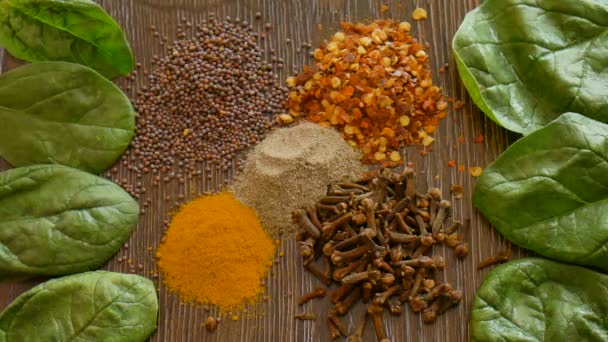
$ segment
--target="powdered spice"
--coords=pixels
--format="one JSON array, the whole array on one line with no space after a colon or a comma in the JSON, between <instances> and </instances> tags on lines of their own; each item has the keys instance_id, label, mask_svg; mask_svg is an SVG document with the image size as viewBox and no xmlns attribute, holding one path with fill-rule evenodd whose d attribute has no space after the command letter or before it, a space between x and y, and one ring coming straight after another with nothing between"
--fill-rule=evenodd
<instances>
[{"instance_id":1,"label":"powdered spice","mask_svg":"<svg viewBox=\"0 0 608 342\"><path fill-rule=\"evenodd\" d=\"M247 302L255 301L264 289L262 282L271 264L275 249L273 242L265 233L254 210L241 204L232 194L224 192L216 195L201 197L183 206L175 215L157 252L158 265L163 275L163 281L171 291L179 293L183 301L194 301L204 304L214 304L224 310L236 308Z\"/></svg>"},{"instance_id":2,"label":"powdered spice","mask_svg":"<svg viewBox=\"0 0 608 342\"><path fill-rule=\"evenodd\" d=\"M358 161L360 155L342 139L339 133L332 129L324 128L312 123L302 123L297 126L276 130L257 146L247 160L244 170L233 186L236 197L257 211L266 230L276 236L285 233L292 233L296 230L291 220L291 214L293 210L314 202L324 196L327 184L331 182L356 178L367 169Z\"/></svg>"}]
</instances>

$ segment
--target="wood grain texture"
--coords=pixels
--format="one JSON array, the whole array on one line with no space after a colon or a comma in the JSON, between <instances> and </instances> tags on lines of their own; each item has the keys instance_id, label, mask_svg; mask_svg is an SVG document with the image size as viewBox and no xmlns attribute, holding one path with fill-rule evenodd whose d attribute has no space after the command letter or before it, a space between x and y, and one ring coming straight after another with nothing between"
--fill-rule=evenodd
<instances>
[{"instance_id":1,"label":"wood grain texture","mask_svg":"<svg viewBox=\"0 0 608 342\"><path fill-rule=\"evenodd\" d=\"M268 38L259 42L265 47L267 59L271 48L286 60L285 69L277 72L283 80L294 70L301 70L302 64L310 62L309 51L300 48L302 43L310 42L314 46L332 34L341 20L364 21L383 17L411 21L411 11L418 6L428 9L429 20L413 23L413 33L431 46L430 54L433 69L437 70L447 62L451 64L446 74L434 73L435 82L444 88L446 95L468 101L464 110L451 112L440 124L433 151L425 157L420 156L416 147L403 149L404 159L415 163L419 190L433 186L441 188L444 197L451 198L450 188L454 183L464 186L464 198L453 199L455 219L471 218L472 226L468 238L472 253L463 261L455 261L452 250L436 246L435 253L445 254L447 265L442 277L464 292L463 303L443 316L434 325L424 325L420 316L406 308L401 317L385 316L385 328L392 341L468 341L468 317L475 290L489 270L477 271L476 267L480 260L510 245L495 232L471 205L470 199L476 181L467 173L470 166L487 166L506 148L509 138L506 131L487 119L469 100L456 72L450 47L452 38L465 14L479 4L480 0L391 0L387 1L349 0L104 0L98 2L125 28L138 61L149 71L152 55L163 56L165 49L148 29L155 24L159 31L171 41L182 18L195 24L207 18L210 12L249 21L262 33L266 22L273 24ZM315 300L300 308L296 303L298 296L318 286L317 280L303 270L294 241L285 236L279 249L285 253L273 267L267 280L267 290L270 300L250 307L249 313L236 322L224 317L214 335L207 333L201 325L209 314L216 314L215 309L180 303L179 298L160 285L161 308L158 331L151 341L290 341L328 341L325 319L329 300ZM185 180L185 184L170 182L149 190L143 197L152 199L136 231L129 240L129 248L123 248L104 269L129 273L128 261L118 263L118 257L125 257L141 267L136 272L148 277L155 269L154 252L163 234L163 222L177 204L178 194L184 194L186 200L204 192L216 190L235 176L234 169L224 174L212 167L211 179L202 166L203 176ZM0 283L0 309L37 282ZM119 84L132 97L145 80L140 69L136 83L120 80ZM315 312L319 317L316 322L294 321L293 315L302 311ZM0 72L13 68L19 63L0 51ZM118 173L109 173L110 178L137 181L119 162ZM344 320L351 328L359 318L364 306L360 304ZM464 173L446 165L450 158L467 168ZM365 333L365 341L376 341L369 321ZM473 144L476 135L484 135L484 144ZM525 252L513 247L513 257L521 257ZM388 5L390 10L381 15L380 3ZM262 12L262 20L255 20L255 12ZM145 184L151 184L151 176L140 180ZM0 160L0 170L10 167Z\"/></svg>"}]
</instances>

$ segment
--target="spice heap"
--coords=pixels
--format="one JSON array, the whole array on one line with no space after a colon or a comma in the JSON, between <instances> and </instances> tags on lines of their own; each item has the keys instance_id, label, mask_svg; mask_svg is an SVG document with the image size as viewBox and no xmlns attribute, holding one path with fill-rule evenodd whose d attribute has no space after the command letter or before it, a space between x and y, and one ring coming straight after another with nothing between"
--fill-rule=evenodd
<instances>
[{"instance_id":1,"label":"spice heap","mask_svg":"<svg viewBox=\"0 0 608 342\"><path fill-rule=\"evenodd\" d=\"M140 115L135 136L132 145L139 164L138 169L142 172L167 172L174 164L192 174L195 169L196 162L209 161L220 165L225 171L238 153L263 139L266 133L274 124L274 117L286 111L287 89L280 86L277 76L271 71L272 66L263 61L263 51L256 43L256 37L249 26L223 21L210 17L209 21L197 27L194 39L185 39L185 33L178 33L179 40L167 48L168 56L161 59L154 57L155 70L148 76L150 85L139 91L135 106Z\"/></svg>"},{"instance_id":2,"label":"spice heap","mask_svg":"<svg viewBox=\"0 0 608 342\"><path fill-rule=\"evenodd\" d=\"M301 74L287 79L287 83L292 89L289 95L290 115L296 117L303 115L309 120L326 126L330 125L339 127L347 141L353 146L362 146L364 153L362 161L368 163L382 163L392 166L402 162L398 149L401 144L421 143L426 147L435 140L429 135L434 133L439 120L446 116L447 103L443 97L441 88L434 86L429 66L428 56L419 42L409 34L410 24L406 22L396 23L389 20L378 20L368 25L362 24L342 23L343 32L335 32L330 42L325 42L314 51L315 65L305 67Z\"/></svg>"},{"instance_id":3,"label":"spice heap","mask_svg":"<svg viewBox=\"0 0 608 342\"><path fill-rule=\"evenodd\" d=\"M415 191L415 172L409 167L402 173L393 173L387 169L353 183L338 183L329 187L326 196L309 208L293 211L293 220L299 227L297 238L300 253L304 261L304 267L329 287L334 281L340 286L328 295L334 306L329 312L327 323L332 339L349 334L339 316L345 315L351 306L360 300L369 304L368 309L379 341L386 338L383 328L382 315L386 308L392 315L400 315L402 311L401 304L408 302L414 312L422 312L424 323L434 322L437 317L461 301L462 291L453 289L449 283L439 283L434 275L445 267L443 256L428 257L434 244L439 243L455 248L456 257L464 258L468 253L468 245L457 231L460 226L459 221L446 226L446 219L451 216L451 202L442 199L439 189L431 188L426 195ZM350 339L359 341L362 328L356 329ZM318 291L314 294L303 295L305 299L317 297ZM323 258L324 270L315 260ZM365 326L366 315L359 326Z\"/></svg>"},{"instance_id":4,"label":"spice heap","mask_svg":"<svg viewBox=\"0 0 608 342\"><path fill-rule=\"evenodd\" d=\"M170 290L180 293L182 300L216 305L223 310L236 308L248 301L254 301L263 292L262 279L266 275L275 251L275 246L270 238L265 234L258 218L253 210L243 205L228 192L214 195L201 197L185 205L174 216L157 252L158 265L164 276L164 282Z\"/></svg>"},{"instance_id":5,"label":"spice heap","mask_svg":"<svg viewBox=\"0 0 608 342\"><path fill-rule=\"evenodd\" d=\"M296 227L291 224L291 211L322 198L325 193L327 184L336 181L355 178L366 170L358 160L359 156L340 136L336 131L321 127L315 124L304 122L296 126L275 131L254 149L247 161L243 172L234 184L235 195L245 204L255 209L258 213L266 230L274 235L294 232Z\"/></svg>"}]
</instances>

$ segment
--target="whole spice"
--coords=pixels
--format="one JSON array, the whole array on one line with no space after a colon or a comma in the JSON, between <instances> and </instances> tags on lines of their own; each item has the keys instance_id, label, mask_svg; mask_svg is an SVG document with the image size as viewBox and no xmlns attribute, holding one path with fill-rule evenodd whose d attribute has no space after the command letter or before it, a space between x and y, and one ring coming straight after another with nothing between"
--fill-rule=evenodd
<instances>
[{"instance_id":1,"label":"whole spice","mask_svg":"<svg viewBox=\"0 0 608 342\"><path fill-rule=\"evenodd\" d=\"M248 158L243 172L233 186L234 194L244 203L257 211L266 230L273 235L285 233L293 233L298 226L308 230L311 237L316 236L316 231L322 229L316 217L317 212L327 212L314 208L307 209L308 218L300 211L293 213L297 225L292 225L292 212L322 199L326 192L328 183L357 177L366 170L358 160L358 155L351 146L344 142L337 132L309 123L302 123L293 127L277 130L271 134L255 148ZM321 208L332 207L330 211L337 210L344 204L323 204ZM331 197L349 195L337 194Z\"/></svg>"},{"instance_id":2,"label":"whole spice","mask_svg":"<svg viewBox=\"0 0 608 342\"><path fill-rule=\"evenodd\" d=\"M489 257L481 261L478 266L478 269L482 269L490 266L496 264L508 261L510 257L510 253L511 254L509 249L502 249L495 255Z\"/></svg>"},{"instance_id":3,"label":"whole spice","mask_svg":"<svg viewBox=\"0 0 608 342\"><path fill-rule=\"evenodd\" d=\"M217 305L223 310L238 307L246 301L254 301L263 291L262 280L271 264L275 249L273 242L265 233L254 211L237 201L232 194L225 192L218 194L199 198L183 206L174 216L157 252L158 265L164 276L164 282L171 291L179 292L182 300Z\"/></svg>"},{"instance_id":4,"label":"whole spice","mask_svg":"<svg viewBox=\"0 0 608 342\"><path fill-rule=\"evenodd\" d=\"M408 302L414 312L420 312L428 323L460 301L462 293L452 289L451 283L439 282L435 274L446 267L445 259L440 255L427 256L435 244L440 243L456 248L463 244L457 230L461 224L445 224L451 214L451 203L441 199L441 190L431 188L427 194L417 193L415 187L415 171L407 167L403 173L394 173L387 169L376 172L355 182L333 184L327 187L327 197L320 199L317 203L325 201L333 196L345 196L340 214L320 206L314 206L314 212L307 210L308 217L314 217L323 230L319 237L305 225L301 225L297 234L298 242L306 241L310 246L306 251L304 266L328 287L335 281L341 285L329 295L332 305L331 312L337 315L345 315L354 304L360 300L368 304L368 310L379 340L386 338L383 328L382 317L385 310L394 315L400 315L403 310L403 304ZM336 337L343 335L340 321L332 317L327 322L330 332ZM332 261L322 268L313 262L320 258ZM353 342L361 339L360 333L355 332L352 336ZM454 236L452 245L448 245L447 233ZM437 210L432 223L430 210ZM297 216L302 214L302 210L296 210Z\"/></svg>"},{"instance_id":5,"label":"whole spice","mask_svg":"<svg viewBox=\"0 0 608 342\"><path fill-rule=\"evenodd\" d=\"M292 88L289 97L290 116L295 117L305 116L308 120L326 126L338 126L349 144L362 147L364 152L362 160L367 163L382 163L393 166L402 162L398 147L403 144L421 143L426 147L435 140L431 137L440 119L446 116L447 103L443 98L441 89L433 84L428 57L420 43L408 33L410 25L401 24L388 20L378 20L368 25L360 23L354 24L346 22L342 24L343 31L335 33L330 41L325 41L314 52L315 64L304 68L302 73L287 79L287 85Z\"/></svg>"},{"instance_id":6,"label":"whole spice","mask_svg":"<svg viewBox=\"0 0 608 342\"><path fill-rule=\"evenodd\" d=\"M213 162L226 169L231 165L237 153L261 141L274 124L274 117L286 111L286 89L280 86L271 66L263 60L263 51L256 43L256 38L249 28L224 20L219 20L212 16L209 21L197 26L194 39L186 39L183 31L178 32L178 40L167 49L168 55L163 58L153 58L155 68L148 77L149 84L139 91L135 106L140 116L137 125L137 134L131 145L134 153L135 165L139 164L155 173L175 165L191 173L198 163L205 161Z\"/></svg>"},{"instance_id":7,"label":"whole spice","mask_svg":"<svg viewBox=\"0 0 608 342\"><path fill-rule=\"evenodd\" d=\"M208 332L213 333L216 331L218 324L218 322L216 318L212 316L209 316L206 320L204 324L204 326Z\"/></svg>"}]
</instances>

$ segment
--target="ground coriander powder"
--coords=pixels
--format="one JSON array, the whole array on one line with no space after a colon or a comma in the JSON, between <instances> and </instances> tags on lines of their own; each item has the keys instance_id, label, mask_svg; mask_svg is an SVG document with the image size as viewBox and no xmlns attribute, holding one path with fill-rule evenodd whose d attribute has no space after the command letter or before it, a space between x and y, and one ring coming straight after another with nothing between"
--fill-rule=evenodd
<instances>
[{"instance_id":1,"label":"ground coriander powder","mask_svg":"<svg viewBox=\"0 0 608 342\"><path fill-rule=\"evenodd\" d=\"M266 230L275 237L284 234L293 234L296 229L291 220L292 211L315 202L324 196L328 183L356 178L367 169L359 162L360 154L345 142L337 131L311 123L305 122L296 126L276 130L257 146L248 158L244 170L232 187L237 198L257 211Z\"/></svg>"}]
</instances>

